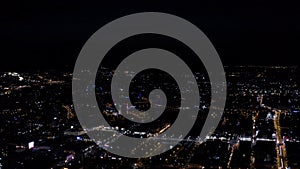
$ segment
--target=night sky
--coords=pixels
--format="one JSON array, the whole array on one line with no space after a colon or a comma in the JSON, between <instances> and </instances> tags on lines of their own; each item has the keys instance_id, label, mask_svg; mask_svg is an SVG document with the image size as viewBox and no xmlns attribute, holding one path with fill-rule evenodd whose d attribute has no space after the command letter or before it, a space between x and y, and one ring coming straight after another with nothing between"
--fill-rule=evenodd
<instances>
[{"instance_id":1,"label":"night sky","mask_svg":"<svg viewBox=\"0 0 300 169\"><path fill-rule=\"evenodd\" d=\"M35 1L8 0L0 3L0 36L1 52L0 71L23 70L50 69L68 69L72 70L80 50L88 38L103 25L119 17L129 14L140 12L163 12L173 14L186 19L199 27L208 37L212 42L219 54L224 65L300 65L297 61L300 55L300 4L290 3L285 2L277 3L273 1L266 2L254 1L250 3L240 2L222 2L214 1L195 3L188 1L181 1L180 3L172 1L112 1L104 3L99 1L60 0L56 1L45 0Z\"/></svg>"}]
</instances>

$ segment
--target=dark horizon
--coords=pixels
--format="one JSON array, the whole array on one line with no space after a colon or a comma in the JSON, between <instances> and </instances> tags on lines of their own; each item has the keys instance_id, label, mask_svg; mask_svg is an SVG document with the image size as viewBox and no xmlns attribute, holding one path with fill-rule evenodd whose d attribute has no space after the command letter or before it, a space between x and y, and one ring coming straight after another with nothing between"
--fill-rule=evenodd
<instances>
[{"instance_id":1,"label":"dark horizon","mask_svg":"<svg viewBox=\"0 0 300 169\"><path fill-rule=\"evenodd\" d=\"M79 52L84 44L92 34L105 24L122 16L139 12L153 11L173 14L188 20L200 28L206 34L213 44L218 52L223 64L228 66L245 65L299 65L297 57L299 57L298 44L298 40L300 37L300 4L295 4L268 2L255 2L242 4L237 2L218 2L200 3L150 2L142 3L133 1L129 2L105 3L95 2L85 3L78 1L60 1L26 2L14 0L16 1L8 1L1 5L0 28L1 58L0 67L0 71L53 69L64 70L68 64L67 70L72 70Z\"/></svg>"}]
</instances>

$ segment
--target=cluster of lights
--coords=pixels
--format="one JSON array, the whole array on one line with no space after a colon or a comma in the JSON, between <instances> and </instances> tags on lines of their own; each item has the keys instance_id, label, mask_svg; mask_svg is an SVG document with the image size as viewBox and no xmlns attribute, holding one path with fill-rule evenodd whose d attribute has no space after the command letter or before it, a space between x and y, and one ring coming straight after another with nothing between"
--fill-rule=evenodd
<instances>
[{"instance_id":1,"label":"cluster of lights","mask_svg":"<svg viewBox=\"0 0 300 169\"><path fill-rule=\"evenodd\" d=\"M22 77L21 76L19 73L13 72L9 72L6 74L4 74L4 76L9 75L9 76L18 77L19 79L19 81L23 81L25 79Z\"/></svg>"}]
</instances>

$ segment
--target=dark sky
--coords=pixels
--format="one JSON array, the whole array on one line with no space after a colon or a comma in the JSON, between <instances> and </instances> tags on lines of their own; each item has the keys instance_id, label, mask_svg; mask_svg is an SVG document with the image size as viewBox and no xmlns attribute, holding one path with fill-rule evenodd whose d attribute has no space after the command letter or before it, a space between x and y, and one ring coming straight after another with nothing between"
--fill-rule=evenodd
<instances>
[{"instance_id":1,"label":"dark sky","mask_svg":"<svg viewBox=\"0 0 300 169\"><path fill-rule=\"evenodd\" d=\"M171 1L134 1L130 0L126 1L112 1L104 3L100 1L56 0L25 1L17 0L8 0L0 3L0 37L1 51L0 70L4 71L13 70L42 69L64 69L68 64L68 68L72 69L81 48L89 37L103 25L121 16L138 12L154 11L174 14L184 18L197 25L208 37L214 45L219 54L224 65L300 65L297 61L300 56L299 48L300 42L300 3L296 4L287 2L276 3L275 1L263 2L258 1L244 2L222 2L214 1L193 3L189 1L183 1L179 2Z\"/></svg>"}]
</instances>

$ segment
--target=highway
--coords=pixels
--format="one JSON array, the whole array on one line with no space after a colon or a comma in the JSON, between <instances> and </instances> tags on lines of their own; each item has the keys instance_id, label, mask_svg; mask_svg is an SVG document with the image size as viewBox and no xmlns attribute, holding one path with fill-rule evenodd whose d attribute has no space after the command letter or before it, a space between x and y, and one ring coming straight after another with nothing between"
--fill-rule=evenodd
<instances>
[{"instance_id":1,"label":"highway","mask_svg":"<svg viewBox=\"0 0 300 169\"><path fill-rule=\"evenodd\" d=\"M286 112L275 108L274 108L267 106L261 104L262 107L266 108L275 112L274 119L274 126L276 133L276 143L277 161L277 167L280 169L288 168L287 154L284 141L283 142L283 138L281 135L280 117L280 116L283 112L284 113Z\"/></svg>"}]
</instances>

